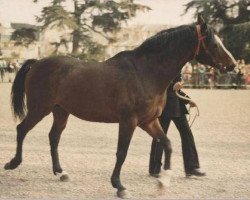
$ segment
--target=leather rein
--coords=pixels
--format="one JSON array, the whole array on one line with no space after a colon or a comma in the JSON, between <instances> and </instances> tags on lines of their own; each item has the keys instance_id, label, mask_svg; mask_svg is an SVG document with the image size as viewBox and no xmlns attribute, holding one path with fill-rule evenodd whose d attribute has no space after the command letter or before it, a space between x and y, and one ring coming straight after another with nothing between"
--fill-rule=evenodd
<instances>
[{"instance_id":1,"label":"leather rein","mask_svg":"<svg viewBox=\"0 0 250 200\"><path fill-rule=\"evenodd\" d=\"M186 100L190 102L191 102L197 106L195 106L196 110L196 113L192 121L191 120L190 109L191 111L191 106L189 106L188 113L189 113L189 117L188 121L189 123L189 127L191 128L197 116L201 116L200 115L199 109L197 105L194 101L187 97L185 97L179 94L178 91L175 91L175 93L177 96L178 97L181 99Z\"/></svg>"}]
</instances>

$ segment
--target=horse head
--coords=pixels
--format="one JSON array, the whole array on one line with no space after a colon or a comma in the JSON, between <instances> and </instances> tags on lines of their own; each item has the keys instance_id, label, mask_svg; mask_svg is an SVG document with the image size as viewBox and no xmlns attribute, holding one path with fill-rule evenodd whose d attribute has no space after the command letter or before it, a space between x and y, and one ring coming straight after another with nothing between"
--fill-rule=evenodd
<instances>
[{"instance_id":1,"label":"horse head","mask_svg":"<svg viewBox=\"0 0 250 200\"><path fill-rule=\"evenodd\" d=\"M195 53L195 57L198 62L209 65L218 69L222 72L231 71L234 69L237 64L236 60L234 58L231 53L227 50L220 39L214 32L212 28L207 25L207 24L200 14L199 13L196 28L196 30L198 38L198 42Z\"/></svg>"}]
</instances>

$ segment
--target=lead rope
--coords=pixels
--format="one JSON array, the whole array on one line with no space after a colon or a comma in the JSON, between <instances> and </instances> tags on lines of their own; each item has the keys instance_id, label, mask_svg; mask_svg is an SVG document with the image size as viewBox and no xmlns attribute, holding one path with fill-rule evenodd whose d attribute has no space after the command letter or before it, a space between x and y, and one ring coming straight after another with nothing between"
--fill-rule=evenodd
<instances>
[{"instance_id":1,"label":"lead rope","mask_svg":"<svg viewBox=\"0 0 250 200\"><path fill-rule=\"evenodd\" d=\"M194 101L187 97L185 97L179 94L178 91L175 91L175 94L181 99L186 100L195 104L196 106L195 105L196 109L196 112L194 117L192 121L191 121L191 117L190 113L191 107L190 105L188 111L189 113L189 117L188 121L189 123L189 127L191 128L193 124L197 117L197 116L201 116L200 115L199 109L197 105ZM191 122L190 124L190 120Z\"/></svg>"}]
</instances>

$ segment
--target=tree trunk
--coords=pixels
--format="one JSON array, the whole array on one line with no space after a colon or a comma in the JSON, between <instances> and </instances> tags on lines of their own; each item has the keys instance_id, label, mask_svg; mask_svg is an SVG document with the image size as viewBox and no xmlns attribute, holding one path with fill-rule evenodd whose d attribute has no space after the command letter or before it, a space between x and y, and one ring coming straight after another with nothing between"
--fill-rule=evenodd
<instances>
[{"instance_id":1,"label":"tree trunk","mask_svg":"<svg viewBox=\"0 0 250 200\"><path fill-rule=\"evenodd\" d=\"M72 34L73 34L73 43L72 54L79 54L80 52L80 43L79 45L80 41L80 34L78 30L74 30Z\"/></svg>"},{"instance_id":2,"label":"tree trunk","mask_svg":"<svg viewBox=\"0 0 250 200\"><path fill-rule=\"evenodd\" d=\"M81 13L82 13L78 6L78 1L76 0L74 2L74 14L76 22L78 27L74 30L72 34L73 38L73 41L72 54L79 54L80 52L80 46L81 34L80 30L81 24Z\"/></svg>"}]
</instances>

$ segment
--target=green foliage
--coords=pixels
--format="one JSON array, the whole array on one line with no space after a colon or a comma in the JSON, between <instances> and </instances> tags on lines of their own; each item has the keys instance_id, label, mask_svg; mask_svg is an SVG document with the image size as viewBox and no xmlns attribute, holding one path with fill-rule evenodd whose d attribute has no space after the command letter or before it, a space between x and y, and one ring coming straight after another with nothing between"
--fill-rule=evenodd
<instances>
[{"instance_id":1,"label":"green foliage","mask_svg":"<svg viewBox=\"0 0 250 200\"><path fill-rule=\"evenodd\" d=\"M17 29L13 32L11 36L11 40L13 40L15 41L15 45L22 45L27 47L32 43L37 40L37 35L38 33L36 29L32 28L20 28L22 29Z\"/></svg>"},{"instance_id":2,"label":"green foliage","mask_svg":"<svg viewBox=\"0 0 250 200\"><path fill-rule=\"evenodd\" d=\"M82 58L89 60L96 58L96 60L101 60L100 54L103 53L104 55L104 47L93 40L94 35L98 34L109 42L115 41L115 38L112 37L112 32L116 31L120 29L122 23L135 16L137 11L146 11L150 9L149 7L142 5L134 3L134 0L116 0L118 1L110 0L71 0L74 5L74 9L72 13L63 7L63 2L66 0L52 0L51 5L43 8L42 15L41 17L37 17L38 22L43 23L42 29L46 29L55 27L62 28L66 28L72 30L72 36L73 48L71 53L74 55L78 55ZM35 3L39 0L34 0Z\"/></svg>"},{"instance_id":3,"label":"green foliage","mask_svg":"<svg viewBox=\"0 0 250 200\"><path fill-rule=\"evenodd\" d=\"M58 51L60 46L64 46L67 51L69 49L67 40L63 38L62 39L61 37L60 42L52 42L49 44L54 45L55 50L54 50L53 54L56 55L60 53Z\"/></svg>"},{"instance_id":4,"label":"green foliage","mask_svg":"<svg viewBox=\"0 0 250 200\"><path fill-rule=\"evenodd\" d=\"M224 43L227 44L229 46L230 50L235 57L239 59L242 58L243 58L249 62L250 62L250 56L249 47L248 49L250 42L250 22L247 22L243 23L235 25L229 25L227 26L223 29L221 31L222 37L223 35Z\"/></svg>"},{"instance_id":5,"label":"green foliage","mask_svg":"<svg viewBox=\"0 0 250 200\"><path fill-rule=\"evenodd\" d=\"M79 58L80 59L85 61L85 62L102 61L106 58L104 57L105 53L105 46L102 45L91 41L87 41L88 44L85 45L89 47L87 48L85 48L81 53L76 55L72 54L71 55Z\"/></svg>"},{"instance_id":6,"label":"green foliage","mask_svg":"<svg viewBox=\"0 0 250 200\"><path fill-rule=\"evenodd\" d=\"M82 48L82 51L79 53L74 53L72 52L67 54L67 55L78 58L85 61L85 62L102 61L105 59L105 46L96 42L92 41L91 38L92 37L86 36L82 40L81 42L82 46L83 46L87 48Z\"/></svg>"},{"instance_id":7,"label":"green foliage","mask_svg":"<svg viewBox=\"0 0 250 200\"><path fill-rule=\"evenodd\" d=\"M61 5L51 5L53 6L45 7L43 8L41 17L37 17L37 21L43 23L42 29L58 27L61 28L69 28L73 29L77 28L77 23L76 25L75 20L71 15L71 14L64 9Z\"/></svg>"},{"instance_id":8,"label":"green foliage","mask_svg":"<svg viewBox=\"0 0 250 200\"><path fill-rule=\"evenodd\" d=\"M98 8L99 15L93 15L92 18L92 23L94 27L99 27L100 29L101 27L104 32L111 32L121 28L120 26L122 21L125 21L132 17L135 17L137 10L144 11L146 11L150 9L149 7L138 4L133 3L133 1L132 1L126 0L128 1L122 1L118 2L114 1L104 1L106 2L96 4L96 8Z\"/></svg>"},{"instance_id":9,"label":"green foliage","mask_svg":"<svg viewBox=\"0 0 250 200\"><path fill-rule=\"evenodd\" d=\"M208 22L208 23L212 25L217 29L219 29L219 32L223 38L225 44L237 59L243 58L249 62L250 62L250 55L249 51L250 39L250 0L210 0L212 1L206 0L193 0L185 5L185 14L190 10L195 9L195 13L194 17L196 18L197 14L201 13Z\"/></svg>"}]
</instances>

